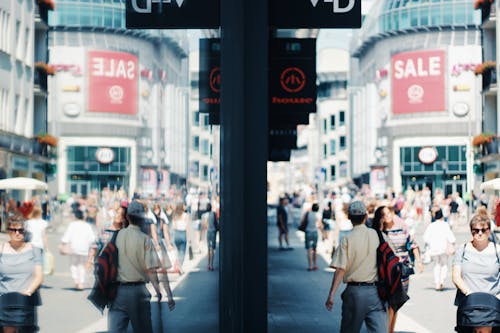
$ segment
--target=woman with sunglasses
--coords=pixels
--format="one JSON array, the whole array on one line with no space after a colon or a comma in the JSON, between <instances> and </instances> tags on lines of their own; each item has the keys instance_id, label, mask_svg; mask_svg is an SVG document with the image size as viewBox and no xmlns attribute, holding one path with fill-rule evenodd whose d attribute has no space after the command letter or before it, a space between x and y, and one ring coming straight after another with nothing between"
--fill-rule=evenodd
<instances>
[{"instance_id":1,"label":"woman with sunglasses","mask_svg":"<svg viewBox=\"0 0 500 333\"><path fill-rule=\"evenodd\" d=\"M37 321L36 306L41 305L38 289L43 280L42 261L42 254L40 249L25 241L25 219L20 215L15 215L8 218L7 223L7 228L9 237L9 241L0 245L0 325L3 329L3 333L9 333L34 332L38 331Z\"/></svg>"},{"instance_id":2,"label":"woman with sunglasses","mask_svg":"<svg viewBox=\"0 0 500 333\"><path fill-rule=\"evenodd\" d=\"M457 294L455 300L455 305L461 305L461 302L467 301L467 296L476 293L482 293L491 294L500 300L500 246L490 240L490 221L489 217L482 214L475 214L470 221L470 227L472 235L472 241L466 243L458 248L453 261L452 278L454 283L457 288ZM485 322L483 326L472 327L471 332L478 333L489 333L493 332L493 327ZM461 319L457 314L457 320ZM457 322L457 328L461 324Z\"/></svg>"}]
</instances>

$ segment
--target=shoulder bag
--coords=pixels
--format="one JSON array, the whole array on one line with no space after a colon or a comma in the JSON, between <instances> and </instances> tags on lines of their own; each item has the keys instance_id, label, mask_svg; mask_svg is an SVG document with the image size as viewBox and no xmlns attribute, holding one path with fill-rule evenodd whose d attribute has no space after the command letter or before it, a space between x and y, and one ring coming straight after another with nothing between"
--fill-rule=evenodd
<instances>
[{"instance_id":1,"label":"shoulder bag","mask_svg":"<svg viewBox=\"0 0 500 333\"><path fill-rule=\"evenodd\" d=\"M305 232L306 228L307 228L308 220L308 212L306 212L302 220L300 226L299 224L298 230L303 231L301 232Z\"/></svg>"}]
</instances>

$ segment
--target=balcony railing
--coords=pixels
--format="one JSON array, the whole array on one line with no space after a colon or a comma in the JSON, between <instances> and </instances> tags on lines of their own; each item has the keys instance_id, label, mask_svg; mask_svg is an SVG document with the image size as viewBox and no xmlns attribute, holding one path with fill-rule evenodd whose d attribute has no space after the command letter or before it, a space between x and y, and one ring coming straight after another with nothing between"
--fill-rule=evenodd
<instances>
[{"instance_id":1,"label":"balcony railing","mask_svg":"<svg viewBox=\"0 0 500 333\"><path fill-rule=\"evenodd\" d=\"M16 153L36 155L47 158L49 157L49 150L48 145L43 143L39 143L36 138L28 138L11 133L7 132L0 131L0 147L1 147Z\"/></svg>"}]
</instances>

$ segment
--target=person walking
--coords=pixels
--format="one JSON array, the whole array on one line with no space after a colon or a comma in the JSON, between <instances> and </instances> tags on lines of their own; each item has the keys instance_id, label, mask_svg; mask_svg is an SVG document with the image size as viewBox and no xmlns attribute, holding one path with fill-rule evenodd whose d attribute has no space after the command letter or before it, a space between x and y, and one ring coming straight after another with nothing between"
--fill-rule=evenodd
<instances>
[{"instance_id":1,"label":"person walking","mask_svg":"<svg viewBox=\"0 0 500 333\"><path fill-rule=\"evenodd\" d=\"M494 242L490 240L490 218L481 214L475 214L470 221L470 228L472 235L472 240L457 248L457 251L453 260L452 273L452 278L453 282L457 288L457 292L455 300L455 305L459 306L469 295L479 293L484 293L492 295L500 300L500 246ZM471 328L473 333L490 333L494 330L491 324L495 319L485 317L486 306L469 314L469 319L475 319L478 317L486 322ZM457 312L457 326L460 326L458 322L460 318Z\"/></svg>"},{"instance_id":2,"label":"person walking","mask_svg":"<svg viewBox=\"0 0 500 333\"><path fill-rule=\"evenodd\" d=\"M157 301L161 302L162 296L156 271L161 265L160 261L150 237L140 230L140 225L145 217L144 205L137 201L133 201L128 205L127 213L128 227L118 232L116 239L116 245L118 252L118 287L116 297L111 304L108 317L108 332L113 333L121 333L126 332L130 321L134 332L153 333L151 318L151 295L145 284L150 280L157 295ZM174 310L175 302L170 293L168 302L170 310Z\"/></svg>"},{"instance_id":3,"label":"person walking","mask_svg":"<svg viewBox=\"0 0 500 333\"><path fill-rule=\"evenodd\" d=\"M309 271L318 270L317 261L317 252L318 232L322 226L321 217L318 212L319 210L319 206L317 203L313 203L310 211L305 213L304 218L304 223L306 224L305 231L305 247L307 251L308 268L306 269Z\"/></svg>"},{"instance_id":4,"label":"person walking","mask_svg":"<svg viewBox=\"0 0 500 333\"><path fill-rule=\"evenodd\" d=\"M326 242L329 242L330 238L330 234L331 226L332 225L334 216L332 208L332 202L328 200L326 207L323 209L322 214L322 222L323 226L322 231L322 240ZM329 249L329 247L327 244L327 249Z\"/></svg>"},{"instance_id":5,"label":"person walking","mask_svg":"<svg viewBox=\"0 0 500 333\"><path fill-rule=\"evenodd\" d=\"M70 255L70 269L76 290L83 290L86 277L86 270L92 268L94 261L94 257L96 253L96 238L93 227L88 223L83 220L84 216L83 212L79 209L75 209L74 215L77 220L70 222L61 240L61 244L60 249L67 249L65 253Z\"/></svg>"},{"instance_id":6,"label":"person walking","mask_svg":"<svg viewBox=\"0 0 500 333\"><path fill-rule=\"evenodd\" d=\"M30 216L30 219L26 221L25 226L26 224L26 231L29 233L30 241L34 247L41 249L42 253L48 249L48 244L46 232L46 229L48 225L47 221L42 218L42 210L40 206L35 206Z\"/></svg>"},{"instance_id":7,"label":"person walking","mask_svg":"<svg viewBox=\"0 0 500 333\"><path fill-rule=\"evenodd\" d=\"M444 287L444 282L447 276L448 268L448 256L452 254L452 249L454 249L456 239L450 228L450 225L444 221L443 213L441 208L437 208L433 213L433 222L429 224L423 235L424 242L428 245L428 249L432 262L434 262L434 275L435 291L441 291Z\"/></svg>"},{"instance_id":8,"label":"person walking","mask_svg":"<svg viewBox=\"0 0 500 333\"><path fill-rule=\"evenodd\" d=\"M207 236L208 258L208 270L213 272L214 268L214 257L216 246L216 236L219 229L219 224L216 213L212 209L211 203L207 203L207 211L202 217L202 223L203 229L207 230Z\"/></svg>"},{"instance_id":9,"label":"person walking","mask_svg":"<svg viewBox=\"0 0 500 333\"><path fill-rule=\"evenodd\" d=\"M372 225L372 228L376 230L380 230L385 234L385 238L388 242L397 257L398 256L403 266L402 275L402 279L401 279L404 291L408 294L410 274L414 274L413 264L416 260L417 268L420 273L423 272L423 265L420 256L419 248L416 243L410 235L407 227L401 219L393 214L392 210L386 206L381 206L376 209ZM391 307L388 308L389 322L389 333L394 333L395 324L397 319L397 312Z\"/></svg>"},{"instance_id":10,"label":"person walking","mask_svg":"<svg viewBox=\"0 0 500 333\"><path fill-rule=\"evenodd\" d=\"M16 333L25 332L29 333L38 331L36 306L42 305L38 290L43 280L42 263L42 254L40 249L25 241L25 231L26 233L24 218L20 215L13 215L7 219L7 228L9 237L9 241L1 244L0 255L0 327L2 327L4 333Z\"/></svg>"},{"instance_id":11,"label":"person walking","mask_svg":"<svg viewBox=\"0 0 500 333\"><path fill-rule=\"evenodd\" d=\"M330 289L325 305L330 312L334 305L334 296L342 281L348 284L342 295L342 315L340 333L359 333L364 322L369 333L380 333L387 332L388 328L387 312L383 303L378 294L376 284L378 280L377 271L377 249L379 245L379 239L376 231L366 227L367 213L365 205L360 201L352 201L348 208L348 216L354 227L351 233L344 237L338 249L335 253L332 264L335 270Z\"/></svg>"},{"instance_id":12,"label":"person walking","mask_svg":"<svg viewBox=\"0 0 500 333\"><path fill-rule=\"evenodd\" d=\"M277 223L279 235L278 237L279 245L279 250L285 250L289 248L288 229L288 215L286 207L287 203L287 198L283 197L279 199L279 204L277 208ZM286 244L286 249L282 243L283 237Z\"/></svg>"},{"instance_id":13,"label":"person walking","mask_svg":"<svg viewBox=\"0 0 500 333\"><path fill-rule=\"evenodd\" d=\"M176 206L175 210L172 217L172 224L174 232L174 242L177 249L177 256L179 265L178 270L179 270L179 274L183 274L183 269L182 269L186 252L186 248L190 239L191 235L190 220L189 214L185 211L185 207L183 203L179 202Z\"/></svg>"}]
</instances>

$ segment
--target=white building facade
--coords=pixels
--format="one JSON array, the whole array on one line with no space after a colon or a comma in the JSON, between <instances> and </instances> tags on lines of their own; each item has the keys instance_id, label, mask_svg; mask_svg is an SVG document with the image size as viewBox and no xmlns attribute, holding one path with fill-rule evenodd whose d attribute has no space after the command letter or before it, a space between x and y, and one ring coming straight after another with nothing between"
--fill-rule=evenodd
<instances>
[{"instance_id":1,"label":"white building facade","mask_svg":"<svg viewBox=\"0 0 500 333\"><path fill-rule=\"evenodd\" d=\"M185 185L188 167L189 111L188 65L187 60L187 37L185 31L125 30L125 3L102 4L70 1L61 1L50 21L52 28L49 41L50 63L57 71L49 82L49 130L60 138L56 185L58 193L75 193L86 194L93 190L122 188L130 194L134 192L155 196L167 195L174 185L178 188Z\"/></svg>"},{"instance_id":2,"label":"white building facade","mask_svg":"<svg viewBox=\"0 0 500 333\"><path fill-rule=\"evenodd\" d=\"M408 188L419 189L426 187L432 190L442 188L446 194L457 192L464 194L474 189L477 176L473 172L474 159L470 136L479 130L482 119L481 84L479 78L474 75L474 69L481 61L481 35L478 24L478 17L469 1L402 2L387 0L374 4L361 29L351 43L352 64L351 77L352 86L350 94L352 131L352 176L358 186L369 183L374 195L383 195L389 188L398 193Z\"/></svg>"}]
</instances>

